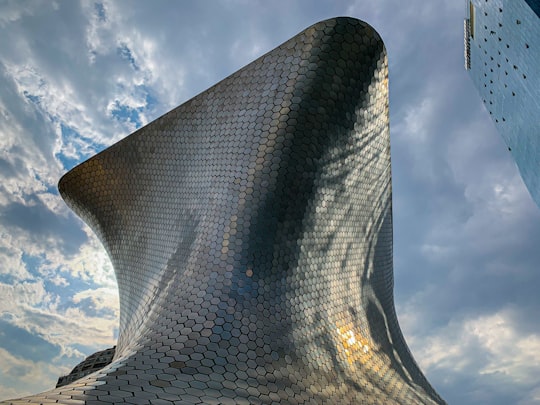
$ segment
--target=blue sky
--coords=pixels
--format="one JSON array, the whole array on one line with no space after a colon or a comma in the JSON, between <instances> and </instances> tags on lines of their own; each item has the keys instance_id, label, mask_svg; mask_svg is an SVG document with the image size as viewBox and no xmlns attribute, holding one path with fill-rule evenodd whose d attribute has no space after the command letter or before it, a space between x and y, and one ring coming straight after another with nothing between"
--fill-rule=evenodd
<instances>
[{"instance_id":1,"label":"blue sky","mask_svg":"<svg viewBox=\"0 0 540 405\"><path fill-rule=\"evenodd\" d=\"M0 0L0 276L0 400L52 389L58 376L66 373L87 354L114 345L117 332L118 300L113 268L96 237L63 203L55 186L65 171L200 92L317 21L342 14L366 20L378 30L386 44L390 63L390 99L394 200L394 256L396 305L400 323L412 352L432 384L450 404L540 404L540 296L537 292L540 282L540 209L531 201L503 142L496 132L463 66L463 20L466 10L465 2L450 0L394 0L262 1L232 0L212 1L20 1Z\"/></svg>"}]
</instances>

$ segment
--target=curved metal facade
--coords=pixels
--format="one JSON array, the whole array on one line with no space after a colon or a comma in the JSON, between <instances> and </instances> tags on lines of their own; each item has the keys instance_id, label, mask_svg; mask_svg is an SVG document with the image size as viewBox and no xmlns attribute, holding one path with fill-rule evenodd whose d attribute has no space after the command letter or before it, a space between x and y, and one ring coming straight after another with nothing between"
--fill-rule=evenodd
<instances>
[{"instance_id":1,"label":"curved metal facade","mask_svg":"<svg viewBox=\"0 0 540 405\"><path fill-rule=\"evenodd\" d=\"M266 404L270 403L399 404L442 403L413 360L400 331L393 305L392 228L387 56L382 40L370 26L352 18L337 18L317 23L267 54L64 175L59 186L65 201L98 233L114 264L120 292L120 335L113 363L74 383L26 400L67 400L91 403Z\"/></svg>"}]
</instances>

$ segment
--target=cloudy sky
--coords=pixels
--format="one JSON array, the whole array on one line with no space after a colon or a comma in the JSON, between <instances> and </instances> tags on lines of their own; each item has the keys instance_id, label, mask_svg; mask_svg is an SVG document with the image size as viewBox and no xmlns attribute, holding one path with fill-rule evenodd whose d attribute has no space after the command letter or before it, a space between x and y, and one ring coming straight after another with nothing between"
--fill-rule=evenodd
<instances>
[{"instance_id":1,"label":"cloudy sky","mask_svg":"<svg viewBox=\"0 0 540 405\"><path fill-rule=\"evenodd\" d=\"M62 173L202 91L315 22L342 14L362 19L374 26L386 42L390 63L390 99L394 198L395 293L398 316L411 350L432 384L450 404L540 404L540 249L540 210L531 200L504 145L463 68L463 24L465 0L316 0L114 1L40 1L0 0L0 399L21 396L52 388L58 379L91 352L114 345L117 334L118 300L114 273L105 253L93 234L64 204L55 188Z\"/></svg>"}]
</instances>

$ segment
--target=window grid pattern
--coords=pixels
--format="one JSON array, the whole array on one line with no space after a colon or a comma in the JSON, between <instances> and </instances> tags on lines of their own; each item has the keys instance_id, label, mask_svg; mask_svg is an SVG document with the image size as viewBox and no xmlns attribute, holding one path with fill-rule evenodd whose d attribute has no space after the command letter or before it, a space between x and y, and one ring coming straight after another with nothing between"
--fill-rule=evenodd
<instances>
[{"instance_id":1,"label":"window grid pattern","mask_svg":"<svg viewBox=\"0 0 540 405\"><path fill-rule=\"evenodd\" d=\"M540 132L540 50L538 39L540 35L540 18L533 1L517 0L473 0L475 11L475 38L469 38L470 54L470 75L482 98L483 102L498 130L507 145L534 200L540 205L540 143L538 139Z\"/></svg>"}]
</instances>

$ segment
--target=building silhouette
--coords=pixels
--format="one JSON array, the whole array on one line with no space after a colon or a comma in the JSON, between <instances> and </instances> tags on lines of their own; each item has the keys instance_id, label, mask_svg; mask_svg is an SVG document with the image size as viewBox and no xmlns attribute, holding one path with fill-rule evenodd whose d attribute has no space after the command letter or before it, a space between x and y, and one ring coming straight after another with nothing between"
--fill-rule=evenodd
<instances>
[{"instance_id":1,"label":"building silhouette","mask_svg":"<svg viewBox=\"0 0 540 405\"><path fill-rule=\"evenodd\" d=\"M115 346L92 354L76 366L73 369L69 374L59 377L58 381L56 385L57 388L73 382L85 376L101 369L105 366L111 363L115 352Z\"/></svg>"},{"instance_id":2,"label":"building silhouette","mask_svg":"<svg viewBox=\"0 0 540 405\"><path fill-rule=\"evenodd\" d=\"M540 206L540 31L540 0L470 0L468 4L468 15L465 21L465 65L498 131L510 150L526 186L535 202Z\"/></svg>"},{"instance_id":3,"label":"building silhouette","mask_svg":"<svg viewBox=\"0 0 540 405\"><path fill-rule=\"evenodd\" d=\"M381 38L368 24L352 18L336 18L317 23L219 83L68 172L58 186L66 203L92 227L107 250L117 274L120 298L120 333L113 361L101 369L63 387L12 403L54 401L70 403L285 404L323 403L346 404L435 404L444 402L425 379L407 347L397 321L393 298L392 212L387 55Z\"/></svg>"}]
</instances>

